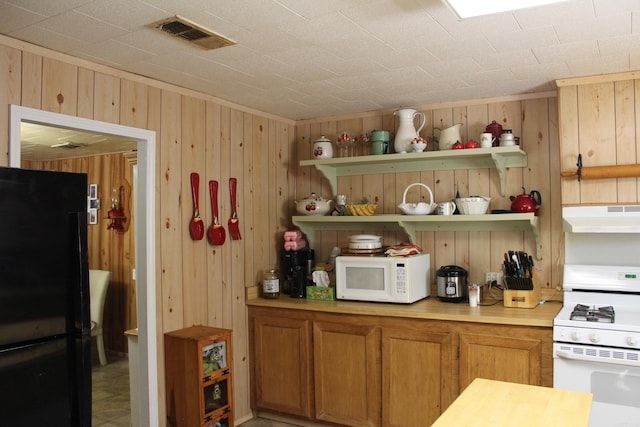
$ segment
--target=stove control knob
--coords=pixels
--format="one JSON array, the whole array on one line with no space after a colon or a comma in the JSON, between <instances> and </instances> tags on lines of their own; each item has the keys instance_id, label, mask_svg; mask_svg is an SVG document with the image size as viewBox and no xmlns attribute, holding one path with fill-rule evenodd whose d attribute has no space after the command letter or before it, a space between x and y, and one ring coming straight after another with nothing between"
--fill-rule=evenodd
<instances>
[{"instance_id":1,"label":"stove control knob","mask_svg":"<svg viewBox=\"0 0 640 427\"><path fill-rule=\"evenodd\" d=\"M638 340L637 338L632 336L628 336L626 339L627 344L632 347L634 347L638 346Z\"/></svg>"},{"instance_id":2,"label":"stove control knob","mask_svg":"<svg viewBox=\"0 0 640 427\"><path fill-rule=\"evenodd\" d=\"M598 343L600 341L600 337L595 333L591 333L589 336L589 341L593 343Z\"/></svg>"},{"instance_id":3,"label":"stove control knob","mask_svg":"<svg viewBox=\"0 0 640 427\"><path fill-rule=\"evenodd\" d=\"M571 339L574 341L580 341L581 339L581 335L579 331L573 331L571 334Z\"/></svg>"}]
</instances>

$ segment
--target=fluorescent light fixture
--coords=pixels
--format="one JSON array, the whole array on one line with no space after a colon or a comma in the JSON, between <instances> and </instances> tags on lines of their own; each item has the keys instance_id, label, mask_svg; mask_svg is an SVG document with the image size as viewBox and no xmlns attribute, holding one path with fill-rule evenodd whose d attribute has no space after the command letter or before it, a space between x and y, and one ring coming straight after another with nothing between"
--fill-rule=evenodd
<instances>
[{"instance_id":1,"label":"fluorescent light fixture","mask_svg":"<svg viewBox=\"0 0 640 427\"><path fill-rule=\"evenodd\" d=\"M472 17L486 15L515 10L545 5L555 3L564 2L568 0L489 0L485 1L473 0L444 0L457 15L462 19Z\"/></svg>"}]
</instances>

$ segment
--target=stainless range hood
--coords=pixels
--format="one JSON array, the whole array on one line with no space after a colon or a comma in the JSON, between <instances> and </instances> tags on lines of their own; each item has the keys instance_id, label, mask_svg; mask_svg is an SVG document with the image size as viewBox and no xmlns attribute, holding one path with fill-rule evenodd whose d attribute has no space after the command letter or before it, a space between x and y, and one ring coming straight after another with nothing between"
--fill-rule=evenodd
<instances>
[{"instance_id":1,"label":"stainless range hood","mask_svg":"<svg viewBox=\"0 0 640 427\"><path fill-rule=\"evenodd\" d=\"M586 206L564 207L562 211L563 217L563 231L571 233L640 233L640 205L614 205L612 206Z\"/></svg>"}]
</instances>

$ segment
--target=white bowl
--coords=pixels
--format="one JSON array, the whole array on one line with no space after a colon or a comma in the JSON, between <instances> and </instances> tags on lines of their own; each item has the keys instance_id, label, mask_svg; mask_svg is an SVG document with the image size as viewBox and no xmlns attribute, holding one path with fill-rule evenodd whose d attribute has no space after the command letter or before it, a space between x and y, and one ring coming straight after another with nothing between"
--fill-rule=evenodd
<instances>
[{"instance_id":1,"label":"white bowl","mask_svg":"<svg viewBox=\"0 0 640 427\"><path fill-rule=\"evenodd\" d=\"M480 196L471 196L473 197L460 198L456 198L455 201L457 207L461 214L466 215L482 215L486 213L488 209L490 200L492 200L488 197Z\"/></svg>"}]
</instances>

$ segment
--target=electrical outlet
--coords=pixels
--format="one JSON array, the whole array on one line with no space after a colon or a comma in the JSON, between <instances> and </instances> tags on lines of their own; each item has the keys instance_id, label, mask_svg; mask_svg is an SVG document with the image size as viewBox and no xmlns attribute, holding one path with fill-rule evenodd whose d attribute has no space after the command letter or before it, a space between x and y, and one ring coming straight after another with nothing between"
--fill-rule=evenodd
<instances>
[{"instance_id":1,"label":"electrical outlet","mask_svg":"<svg viewBox=\"0 0 640 427\"><path fill-rule=\"evenodd\" d=\"M502 284L503 278L503 273L501 272L486 272L485 275L485 283L491 283L495 281L498 285Z\"/></svg>"}]
</instances>

